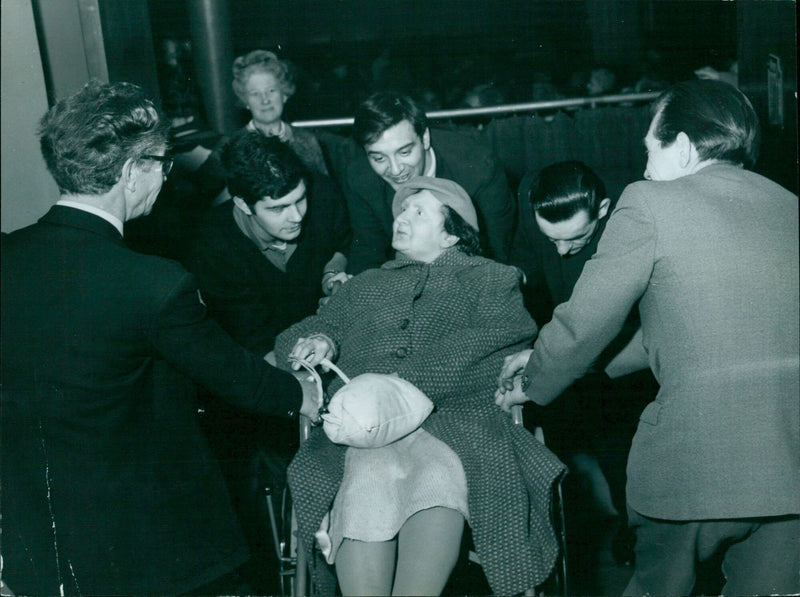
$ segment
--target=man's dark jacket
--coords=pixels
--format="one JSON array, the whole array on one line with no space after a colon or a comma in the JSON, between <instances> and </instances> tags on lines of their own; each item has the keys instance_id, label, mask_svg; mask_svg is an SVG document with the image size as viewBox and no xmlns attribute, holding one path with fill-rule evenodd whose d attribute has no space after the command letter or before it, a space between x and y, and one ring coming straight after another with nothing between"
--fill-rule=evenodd
<instances>
[{"instance_id":1,"label":"man's dark jacket","mask_svg":"<svg viewBox=\"0 0 800 597\"><path fill-rule=\"evenodd\" d=\"M648 388L640 389L637 399L622 405L619 396L634 380L612 382L603 374L594 371L588 374L564 392L557 407L545 408L531 403L526 405L529 415L525 418L543 427L548 438L548 447L561 457L583 452L596 453L604 447L601 442L623 437L622 441L630 441L627 424L643 407L644 401L652 398ZM579 252L567 257L560 256L555 246L540 230L530 203L530 191L539 171L531 171L522 179L518 193L518 215L509 262L524 271L525 279L522 289L526 307L539 325L544 325L551 319L554 308L569 299L586 263L591 259L604 232L608 217L600 219L593 237ZM597 369L601 369L625 344L639 326L638 310L633 309L620 335L602 354ZM649 373L635 377L641 383L651 378ZM616 204L616 198L611 198L610 213Z\"/></svg>"},{"instance_id":2,"label":"man's dark jacket","mask_svg":"<svg viewBox=\"0 0 800 597\"><path fill-rule=\"evenodd\" d=\"M523 177L518 191L517 220L510 252L509 263L520 268L526 276L523 291L527 307L538 324L543 325L550 319L553 309L559 304L568 300L585 264L595 253L607 221L607 217L600 219L593 237L585 247L575 254L567 257L560 256L555 246L541 231L536 223L530 200L531 187L535 182L537 172L531 171ZM616 198L611 198L610 214L616 203Z\"/></svg>"},{"instance_id":3,"label":"man's dark jacket","mask_svg":"<svg viewBox=\"0 0 800 597\"><path fill-rule=\"evenodd\" d=\"M194 589L228 572L247 559L247 551L216 462L212 458L197 424L194 387L190 378L241 407L266 414L285 414L300 407L301 393L296 381L235 344L205 313L193 277L175 262L130 251L115 228L100 217L69 207L55 206L37 223L2 238L2 546L4 580L19 594L58 594L61 583L65 594L175 594Z\"/></svg>"},{"instance_id":4,"label":"man's dark jacket","mask_svg":"<svg viewBox=\"0 0 800 597\"><path fill-rule=\"evenodd\" d=\"M604 232L609 216L601 219L590 242L576 254L566 257L559 256L554 244L543 234L536 223L530 200L531 186L536 180L537 171L530 171L522 178L517 195L517 219L510 251L509 263L520 268L524 274L525 280L522 286L526 307L541 327L549 321L556 306L569 300L575 286L586 264L596 252L598 244ZM622 348L640 326L638 310L632 309L619 336L604 350L598 360L598 368L602 369ZM608 212L609 215L616 206L617 198L612 197Z\"/></svg>"},{"instance_id":5,"label":"man's dark jacket","mask_svg":"<svg viewBox=\"0 0 800 597\"><path fill-rule=\"evenodd\" d=\"M491 150L465 132L441 130L431 130L431 144L436 156L436 177L450 179L461 185L472 199L478 215L482 243L487 250L487 256L502 262L507 262L515 211L514 200L503 169L493 156ZM348 272L354 274L378 266L395 257L391 247L393 215L392 206L395 191L389 184L373 171L364 152L360 153L346 168L343 187L354 235L349 255Z\"/></svg>"},{"instance_id":6,"label":"man's dark jacket","mask_svg":"<svg viewBox=\"0 0 800 597\"><path fill-rule=\"evenodd\" d=\"M321 283L324 267L337 251L344 253L350 240L350 228L341 192L332 180L322 175L312 175L307 186L308 206L301 235L284 272L267 259L255 244L238 227L233 216L233 203L229 201L210 209L198 223L184 261L185 267L195 274L211 316L241 345L261 355L271 351L277 334L303 318L316 312L322 293Z\"/></svg>"}]
</instances>

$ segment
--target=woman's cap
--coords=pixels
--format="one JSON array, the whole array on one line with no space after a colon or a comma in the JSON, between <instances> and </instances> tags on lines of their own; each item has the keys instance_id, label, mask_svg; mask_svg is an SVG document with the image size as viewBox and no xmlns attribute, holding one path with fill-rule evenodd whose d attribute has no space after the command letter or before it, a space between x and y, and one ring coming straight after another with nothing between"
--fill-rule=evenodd
<instances>
[{"instance_id":1,"label":"woman's cap","mask_svg":"<svg viewBox=\"0 0 800 597\"><path fill-rule=\"evenodd\" d=\"M431 177L419 176L411 179L397 189L392 205L392 210L395 217L400 213L403 200L423 190L428 190L443 204L448 206L461 216L469 225L478 230L478 223L477 214L471 199L464 189L456 183L450 180Z\"/></svg>"}]
</instances>

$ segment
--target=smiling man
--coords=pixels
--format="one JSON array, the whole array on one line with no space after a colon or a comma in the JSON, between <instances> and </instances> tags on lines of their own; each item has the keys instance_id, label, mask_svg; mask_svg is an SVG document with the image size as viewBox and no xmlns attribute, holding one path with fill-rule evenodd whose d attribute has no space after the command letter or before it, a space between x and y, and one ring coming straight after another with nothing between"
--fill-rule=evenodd
<instances>
[{"instance_id":1,"label":"smiling man","mask_svg":"<svg viewBox=\"0 0 800 597\"><path fill-rule=\"evenodd\" d=\"M473 201L480 222L481 240L488 256L502 262L507 261L515 210L512 194L503 171L489 149L464 133L429 129L425 113L411 98L388 92L378 92L359 105L354 119L353 136L365 153L347 166L343 185L354 236L350 250L348 272L355 274L372 267L378 267L393 256L391 245L393 219L391 206L396 189L415 176L437 177L452 180L464 188Z\"/></svg>"}]
</instances>

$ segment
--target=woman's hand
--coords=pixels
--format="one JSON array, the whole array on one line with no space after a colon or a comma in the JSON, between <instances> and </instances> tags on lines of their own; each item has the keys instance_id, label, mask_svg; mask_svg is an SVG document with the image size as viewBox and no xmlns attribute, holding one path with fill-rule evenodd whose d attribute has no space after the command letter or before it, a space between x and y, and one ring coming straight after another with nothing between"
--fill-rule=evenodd
<instances>
[{"instance_id":1,"label":"woman's hand","mask_svg":"<svg viewBox=\"0 0 800 597\"><path fill-rule=\"evenodd\" d=\"M324 274L322 280L322 289L325 296L331 296L336 293L341 286L352 278L353 276L344 272L333 272L331 271Z\"/></svg>"},{"instance_id":2,"label":"woman's hand","mask_svg":"<svg viewBox=\"0 0 800 597\"><path fill-rule=\"evenodd\" d=\"M290 362L296 359L303 361L311 367L316 367L324 359L334 360L336 353L335 345L332 340L323 334L314 334L305 338L300 337L289 355ZM299 370L301 366L298 362L292 362L291 367L295 370Z\"/></svg>"}]
</instances>

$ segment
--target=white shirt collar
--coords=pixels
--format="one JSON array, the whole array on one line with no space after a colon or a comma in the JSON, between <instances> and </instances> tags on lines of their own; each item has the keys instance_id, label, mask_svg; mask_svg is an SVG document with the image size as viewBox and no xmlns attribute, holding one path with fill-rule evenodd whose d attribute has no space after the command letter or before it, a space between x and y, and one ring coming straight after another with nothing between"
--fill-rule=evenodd
<instances>
[{"instance_id":1,"label":"white shirt collar","mask_svg":"<svg viewBox=\"0 0 800 597\"><path fill-rule=\"evenodd\" d=\"M285 122L281 120L278 132L270 136L276 136L282 139L285 135L286 130L286 126ZM258 128L256 126L254 121L251 119L245 127L247 131L252 132L259 132L265 134Z\"/></svg>"},{"instance_id":2,"label":"white shirt collar","mask_svg":"<svg viewBox=\"0 0 800 597\"><path fill-rule=\"evenodd\" d=\"M105 220L114 226L119 231L120 235L123 235L123 222L115 216L106 211L91 205L66 199L61 199L57 201L56 205L64 206L81 210L95 215Z\"/></svg>"},{"instance_id":3,"label":"white shirt collar","mask_svg":"<svg viewBox=\"0 0 800 597\"><path fill-rule=\"evenodd\" d=\"M436 158L434 150L432 146L428 150L426 156L426 166L423 175L429 177L436 177Z\"/></svg>"}]
</instances>

